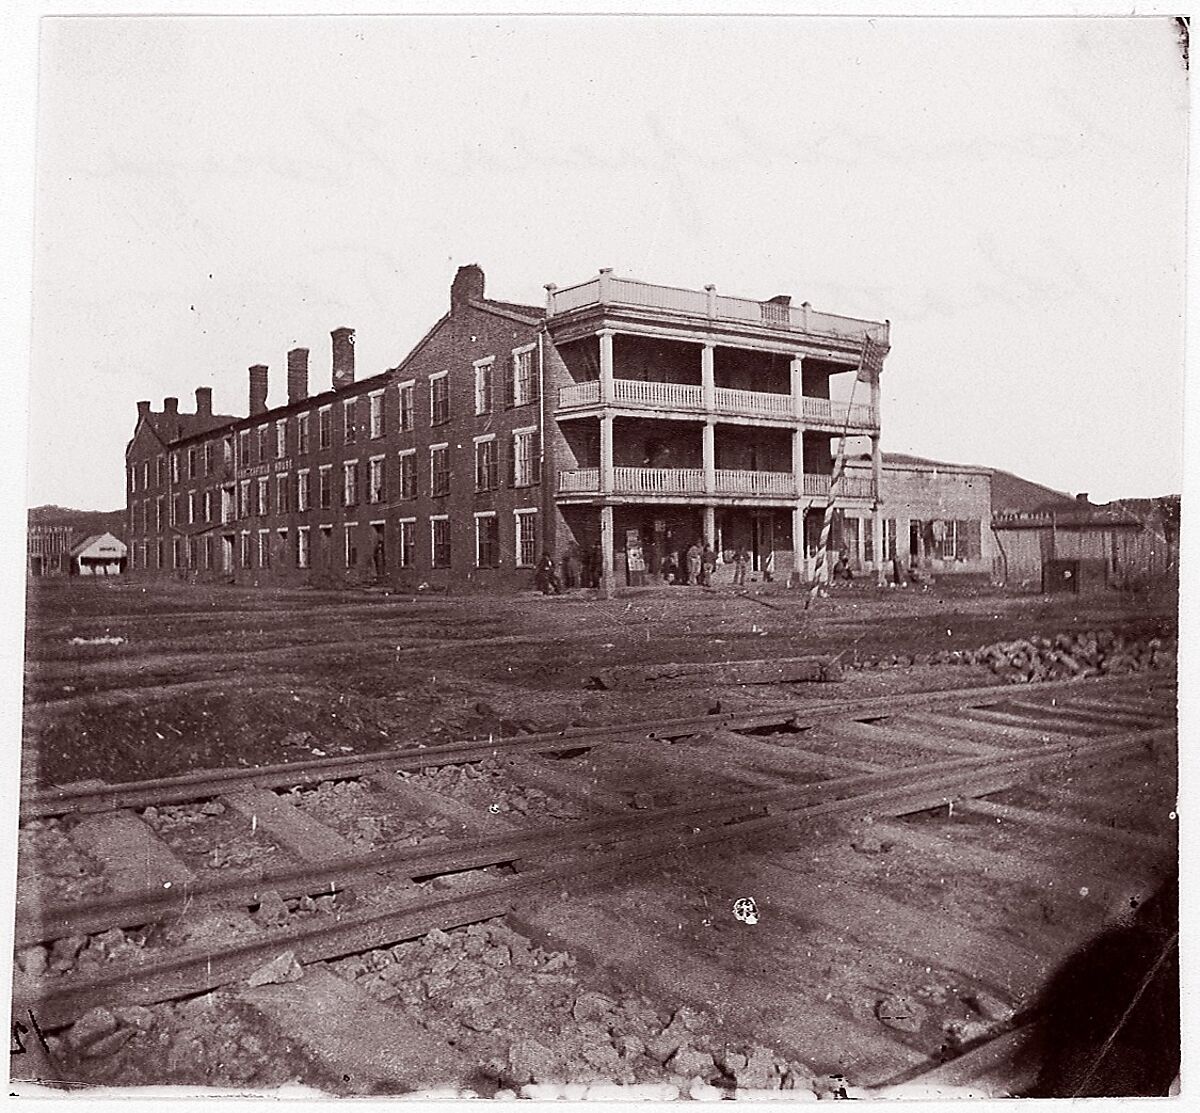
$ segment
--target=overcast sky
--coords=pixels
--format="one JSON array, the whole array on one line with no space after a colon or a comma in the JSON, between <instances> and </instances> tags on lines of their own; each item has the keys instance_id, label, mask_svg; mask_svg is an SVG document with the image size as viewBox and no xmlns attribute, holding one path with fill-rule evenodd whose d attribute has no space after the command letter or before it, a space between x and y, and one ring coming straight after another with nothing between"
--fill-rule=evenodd
<instances>
[{"instance_id":1,"label":"overcast sky","mask_svg":"<svg viewBox=\"0 0 1200 1113\"><path fill-rule=\"evenodd\" d=\"M212 385L219 412L246 413L248 364L271 365L271 404L284 402L286 349L310 346L314 391L328 384L330 329L354 326L360 377L395 365L445 309L455 267L478 261L492 297L541 304L544 283L575 284L605 265L627 277L761 298L784 292L826 311L892 321L892 348L883 377L884 449L997 467L1099 501L1181 489L1187 87L1177 30L1171 19L465 18L286 18L52 19L41 25L28 501L104 510L123 506L123 453L141 400L174 395L190 410L196 385Z\"/></svg>"}]
</instances>

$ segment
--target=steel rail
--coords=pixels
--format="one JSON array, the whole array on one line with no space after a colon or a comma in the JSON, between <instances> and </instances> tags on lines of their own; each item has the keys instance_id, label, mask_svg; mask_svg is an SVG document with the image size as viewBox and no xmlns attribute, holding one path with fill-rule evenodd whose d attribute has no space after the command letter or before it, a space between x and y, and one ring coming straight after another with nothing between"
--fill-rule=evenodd
<instances>
[{"instance_id":1,"label":"steel rail","mask_svg":"<svg viewBox=\"0 0 1200 1113\"><path fill-rule=\"evenodd\" d=\"M368 909L223 948L197 948L93 978L66 978L14 986L14 1009L32 1011L44 1029L64 1026L92 1006L111 1003L117 995L125 1002L147 1004L210 990L246 977L257 965L285 950L292 950L301 962L317 961L417 938L436 927L446 929L507 913L516 897L569 877L597 882L609 869L657 855L759 833L766 830L853 811L867 804L883 803L919 789L964 795L999 791L1007 782L993 778L986 784L978 784L980 771L996 774L1064 758L1064 747L1054 747L1054 752L1018 753L1007 759L963 759L955 773L877 789L839 799L801 804L799 791L792 790L792 806L736 821L664 832L640 832L633 842L589 855L585 860L572 859L551 863L495 885L452 896L391 903L385 907ZM1077 744L1070 752L1099 754L1156 742L1174 733L1162 730L1123 736L1093 745Z\"/></svg>"},{"instance_id":2,"label":"steel rail","mask_svg":"<svg viewBox=\"0 0 1200 1113\"><path fill-rule=\"evenodd\" d=\"M416 771L424 768L478 761L503 753L555 751L590 748L604 742L667 739L714 729L743 730L779 725L814 726L831 717L862 717L918 707L977 701L1015 690L1013 685L1004 684L930 692L908 693L857 700L825 701L754 712L741 712L602 725L479 740L465 740L427 748L408 747L346 757L329 757L250 768L232 768L98 787L94 785L48 787L20 801L21 821L62 815L187 802L210 798L247 787L277 788L361 776L373 768L384 767ZM1063 690L1094 693L1145 683L1147 674L1124 674L1120 676L1049 681L1017 689L1021 692L1052 693ZM1070 732L1048 730L1049 736Z\"/></svg>"},{"instance_id":3,"label":"steel rail","mask_svg":"<svg viewBox=\"0 0 1200 1113\"><path fill-rule=\"evenodd\" d=\"M959 784L966 778L1012 772L1085 754L1097 755L1140 747L1152 747L1175 736L1171 728L1162 728L1099 739L1080 739L983 756L967 756L939 762L746 793L559 827L550 830L469 838L448 847L386 849L334 860L319 867L305 866L273 871L253 880L237 879L195 883L181 882L168 889L142 891L85 902L65 902L44 907L29 907L17 900L16 945L27 946L74 934L145 925L177 914L198 902L254 905L271 889L286 898L335 892L348 887L355 878L385 870L401 877L416 878L541 858L553 852L576 849L601 840L639 838L681 825L711 825L744 819L747 813L770 809L781 812L812 808L835 797L835 803L917 794Z\"/></svg>"}]
</instances>

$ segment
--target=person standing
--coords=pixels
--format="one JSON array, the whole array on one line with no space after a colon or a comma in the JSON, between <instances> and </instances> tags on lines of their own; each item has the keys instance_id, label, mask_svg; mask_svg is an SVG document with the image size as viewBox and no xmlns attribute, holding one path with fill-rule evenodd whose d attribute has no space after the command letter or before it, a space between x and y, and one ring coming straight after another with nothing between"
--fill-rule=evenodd
<instances>
[{"instance_id":1,"label":"person standing","mask_svg":"<svg viewBox=\"0 0 1200 1113\"><path fill-rule=\"evenodd\" d=\"M690 586L700 583L702 551L699 542L694 542L687 550L687 582Z\"/></svg>"},{"instance_id":2,"label":"person standing","mask_svg":"<svg viewBox=\"0 0 1200 1113\"><path fill-rule=\"evenodd\" d=\"M545 595L562 593L562 588L556 571L553 557L547 552L543 552L537 563L535 571L535 584L541 592Z\"/></svg>"},{"instance_id":3,"label":"person standing","mask_svg":"<svg viewBox=\"0 0 1200 1113\"><path fill-rule=\"evenodd\" d=\"M733 582L735 586L745 586L747 571L751 556L747 548L743 545L739 545L735 550L734 561L734 573Z\"/></svg>"},{"instance_id":4,"label":"person standing","mask_svg":"<svg viewBox=\"0 0 1200 1113\"><path fill-rule=\"evenodd\" d=\"M700 581L702 586L711 587L712 581L712 575L715 569L716 563L716 554L710 545L706 543L703 548L701 555L701 568Z\"/></svg>"}]
</instances>

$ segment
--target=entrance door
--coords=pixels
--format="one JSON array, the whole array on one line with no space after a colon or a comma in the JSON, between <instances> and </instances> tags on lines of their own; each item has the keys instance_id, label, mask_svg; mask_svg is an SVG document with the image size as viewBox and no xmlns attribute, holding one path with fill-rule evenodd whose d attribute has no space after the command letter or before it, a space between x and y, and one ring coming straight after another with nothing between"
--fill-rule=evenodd
<instances>
[{"instance_id":1,"label":"entrance door","mask_svg":"<svg viewBox=\"0 0 1200 1113\"><path fill-rule=\"evenodd\" d=\"M221 556L221 568L224 573L232 573L234 566L234 536L231 534L222 535Z\"/></svg>"}]
</instances>

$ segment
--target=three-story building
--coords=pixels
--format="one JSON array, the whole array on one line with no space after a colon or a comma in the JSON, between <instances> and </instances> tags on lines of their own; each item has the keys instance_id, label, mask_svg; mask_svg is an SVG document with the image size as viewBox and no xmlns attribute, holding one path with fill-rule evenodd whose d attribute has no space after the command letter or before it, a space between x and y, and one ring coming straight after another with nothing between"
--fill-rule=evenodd
<instances>
[{"instance_id":1,"label":"three-story building","mask_svg":"<svg viewBox=\"0 0 1200 1113\"><path fill-rule=\"evenodd\" d=\"M131 571L258 583L367 583L495 588L527 585L540 551L598 556L606 585L656 576L673 554L703 538L720 551L746 546L761 571L805 576L828 498L836 438L870 437L873 473L847 475L836 485L843 532L854 522L855 550L880 561L878 382L857 375L865 336L887 344L888 324L818 313L781 296L762 302L622 280L607 271L573 288L548 287L544 309L486 298L483 272L475 265L458 269L448 310L400 364L366 379L356 379L352 329L333 330L330 389L310 396L307 348L287 353L287 404L268 408L268 367L250 367L248 416L213 415L210 388L198 388L196 413L182 415L171 397L157 413L144 401L126 455Z\"/></svg>"}]
</instances>

